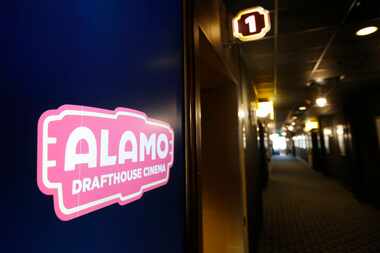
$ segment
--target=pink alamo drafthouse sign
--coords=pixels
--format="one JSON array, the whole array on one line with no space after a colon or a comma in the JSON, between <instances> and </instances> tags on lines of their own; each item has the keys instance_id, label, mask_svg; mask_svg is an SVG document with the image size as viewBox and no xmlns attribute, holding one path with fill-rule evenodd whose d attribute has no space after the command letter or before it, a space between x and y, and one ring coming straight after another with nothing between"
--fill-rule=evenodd
<instances>
[{"instance_id":1,"label":"pink alamo drafthouse sign","mask_svg":"<svg viewBox=\"0 0 380 253\"><path fill-rule=\"evenodd\" d=\"M40 190L47 195L53 195L54 207L57 216L62 220L70 220L110 205L117 203L125 205L142 197L144 192L163 186L168 182L170 169L173 165L174 149L174 132L168 123L148 118L143 112L125 108L118 108L113 111L89 107L72 105L65 105L55 110L49 110L42 114L38 123L37 181Z\"/></svg>"}]
</instances>

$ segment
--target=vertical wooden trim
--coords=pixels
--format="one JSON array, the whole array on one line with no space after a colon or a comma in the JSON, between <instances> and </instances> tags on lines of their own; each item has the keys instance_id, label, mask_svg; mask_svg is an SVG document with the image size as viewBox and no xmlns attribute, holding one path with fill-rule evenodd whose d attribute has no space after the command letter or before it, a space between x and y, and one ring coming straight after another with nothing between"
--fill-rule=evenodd
<instances>
[{"instance_id":1,"label":"vertical wooden trim","mask_svg":"<svg viewBox=\"0 0 380 253\"><path fill-rule=\"evenodd\" d=\"M194 1L188 0L182 0L183 22L183 56L184 78L184 127L185 149L185 161L186 187L185 206L186 210L185 223L185 252L194 253L202 253L202 234L201 211L201 204L199 180L198 165L200 152L198 152L199 144L199 134L197 130L197 113L199 113L199 101L200 97L198 91L196 77L195 66L197 46L194 19Z\"/></svg>"}]
</instances>

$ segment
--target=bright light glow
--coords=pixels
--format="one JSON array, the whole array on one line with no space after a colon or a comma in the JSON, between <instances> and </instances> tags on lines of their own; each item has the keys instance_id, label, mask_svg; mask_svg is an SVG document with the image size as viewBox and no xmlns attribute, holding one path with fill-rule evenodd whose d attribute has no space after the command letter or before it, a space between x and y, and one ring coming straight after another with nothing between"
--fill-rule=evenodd
<instances>
[{"instance_id":1,"label":"bright light glow","mask_svg":"<svg viewBox=\"0 0 380 253\"><path fill-rule=\"evenodd\" d=\"M288 126L288 130L290 131L294 131L294 127L292 126Z\"/></svg>"},{"instance_id":2,"label":"bright light glow","mask_svg":"<svg viewBox=\"0 0 380 253\"><path fill-rule=\"evenodd\" d=\"M324 79L322 78L318 78L314 80L316 81L316 82L321 84L324 83Z\"/></svg>"},{"instance_id":3,"label":"bright light glow","mask_svg":"<svg viewBox=\"0 0 380 253\"><path fill-rule=\"evenodd\" d=\"M292 138L294 142L294 146L297 148L303 149L307 149L309 147L307 141L307 136L303 135L297 135Z\"/></svg>"},{"instance_id":4,"label":"bright light glow","mask_svg":"<svg viewBox=\"0 0 380 253\"><path fill-rule=\"evenodd\" d=\"M308 132L314 129L318 129L319 127L318 121L312 120L307 120L305 123L305 128L304 130Z\"/></svg>"},{"instance_id":5,"label":"bright light glow","mask_svg":"<svg viewBox=\"0 0 380 253\"><path fill-rule=\"evenodd\" d=\"M271 142L272 140L273 149L276 150L280 151L281 150L285 150L287 145L286 142L286 138L277 134L271 134L270 136Z\"/></svg>"},{"instance_id":6,"label":"bright light glow","mask_svg":"<svg viewBox=\"0 0 380 253\"><path fill-rule=\"evenodd\" d=\"M269 101L265 102L259 102L258 104L256 113L257 117L261 118L265 118L269 117L272 119L274 118L273 103L272 101Z\"/></svg>"},{"instance_id":7,"label":"bright light glow","mask_svg":"<svg viewBox=\"0 0 380 253\"><path fill-rule=\"evenodd\" d=\"M332 130L329 128L325 128L323 131L324 135L329 136L333 135L332 134Z\"/></svg>"},{"instance_id":8,"label":"bright light glow","mask_svg":"<svg viewBox=\"0 0 380 253\"><path fill-rule=\"evenodd\" d=\"M238 111L238 116L240 120L244 119L246 116L246 115L245 111L241 110Z\"/></svg>"},{"instance_id":9,"label":"bright light glow","mask_svg":"<svg viewBox=\"0 0 380 253\"><path fill-rule=\"evenodd\" d=\"M376 32L378 29L378 27L374 26L368 26L370 27L366 27L361 29L356 32L356 35L359 36L364 36L369 35Z\"/></svg>"},{"instance_id":10,"label":"bright light glow","mask_svg":"<svg viewBox=\"0 0 380 253\"><path fill-rule=\"evenodd\" d=\"M301 111L305 111L307 108L304 106L300 106L298 109Z\"/></svg>"},{"instance_id":11,"label":"bright light glow","mask_svg":"<svg viewBox=\"0 0 380 253\"><path fill-rule=\"evenodd\" d=\"M336 130L337 135L342 135L343 137L344 133L344 126L342 125L337 125Z\"/></svg>"},{"instance_id":12,"label":"bright light glow","mask_svg":"<svg viewBox=\"0 0 380 253\"><path fill-rule=\"evenodd\" d=\"M275 133L271 134L270 134L269 138L270 136L270 140L272 140L279 137L279 134Z\"/></svg>"},{"instance_id":13,"label":"bright light glow","mask_svg":"<svg viewBox=\"0 0 380 253\"><path fill-rule=\"evenodd\" d=\"M325 107L327 104L327 99L324 97L320 97L316 99L316 105L319 107Z\"/></svg>"},{"instance_id":14,"label":"bright light glow","mask_svg":"<svg viewBox=\"0 0 380 253\"><path fill-rule=\"evenodd\" d=\"M345 136L344 138L344 126L342 125L337 125L336 127L336 131L338 140L338 144L341 155L346 155Z\"/></svg>"},{"instance_id":15,"label":"bright light glow","mask_svg":"<svg viewBox=\"0 0 380 253\"><path fill-rule=\"evenodd\" d=\"M332 130L329 128L325 128L323 131L324 140L324 144L326 152L329 154L330 152L330 139L332 136Z\"/></svg>"},{"instance_id":16,"label":"bright light glow","mask_svg":"<svg viewBox=\"0 0 380 253\"><path fill-rule=\"evenodd\" d=\"M297 124L294 122L292 122L291 125L294 126Z\"/></svg>"},{"instance_id":17,"label":"bright light glow","mask_svg":"<svg viewBox=\"0 0 380 253\"><path fill-rule=\"evenodd\" d=\"M284 130L281 134L281 136L286 136L287 134Z\"/></svg>"}]
</instances>

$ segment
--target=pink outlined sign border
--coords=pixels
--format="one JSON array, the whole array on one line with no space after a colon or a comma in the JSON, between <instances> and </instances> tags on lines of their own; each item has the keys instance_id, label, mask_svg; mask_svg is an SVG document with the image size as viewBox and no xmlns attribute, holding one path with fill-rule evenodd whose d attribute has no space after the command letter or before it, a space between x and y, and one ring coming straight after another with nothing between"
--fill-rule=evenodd
<instances>
[{"instance_id":1,"label":"pink outlined sign border","mask_svg":"<svg viewBox=\"0 0 380 253\"><path fill-rule=\"evenodd\" d=\"M117 203L121 205L125 205L141 198L145 192L166 185L169 180L170 170L174 161L174 132L168 123L161 121L149 118L143 112L131 109L120 107L116 108L114 111L92 107L73 105L62 105L58 109L45 111L40 117L38 122L37 149L37 183L40 191L47 195L53 195L54 205L54 209L57 217L63 221L67 221L84 215L111 205ZM48 169L55 166L55 161L48 161L48 145L56 143L56 139L48 136L49 123L60 120L69 115L104 118L117 120L119 116L135 117L144 120L145 124L166 128L172 136L170 143L172 146L171 160L167 165L167 174L165 178L160 180L151 182L140 187L139 191L125 196L119 193L71 208L66 208L64 204L62 184L57 182L50 182L48 178Z\"/></svg>"}]
</instances>

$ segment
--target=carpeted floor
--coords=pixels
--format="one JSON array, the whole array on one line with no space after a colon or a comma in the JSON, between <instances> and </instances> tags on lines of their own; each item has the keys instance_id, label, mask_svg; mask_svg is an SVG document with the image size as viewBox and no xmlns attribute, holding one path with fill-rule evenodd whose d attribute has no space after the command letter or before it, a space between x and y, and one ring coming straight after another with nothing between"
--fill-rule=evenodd
<instances>
[{"instance_id":1,"label":"carpeted floor","mask_svg":"<svg viewBox=\"0 0 380 253\"><path fill-rule=\"evenodd\" d=\"M380 253L380 211L359 202L345 189L335 181L321 175L306 167L304 163L289 157L279 157L273 158L270 181L268 187L264 194L264 225L262 237L259 247L259 253L314 253L318 252L329 253Z\"/></svg>"}]
</instances>

